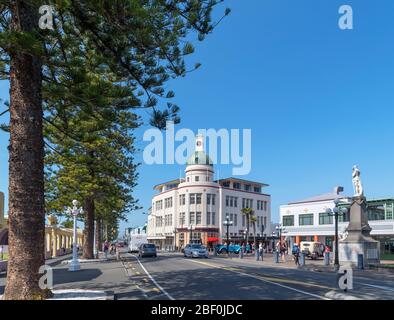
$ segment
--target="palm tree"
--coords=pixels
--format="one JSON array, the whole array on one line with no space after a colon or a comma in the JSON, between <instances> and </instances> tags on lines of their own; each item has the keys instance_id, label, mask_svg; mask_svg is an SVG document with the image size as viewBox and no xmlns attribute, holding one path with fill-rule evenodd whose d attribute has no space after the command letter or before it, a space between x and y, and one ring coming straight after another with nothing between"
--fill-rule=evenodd
<instances>
[{"instance_id":1,"label":"palm tree","mask_svg":"<svg viewBox=\"0 0 394 320\"><path fill-rule=\"evenodd\" d=\"M256 240L256 224L257 218L254 214L254 211L252 211L252 215L250 217L250 221L253 227L253 231L254 239L255 248L257 247Z\"/></svg>"},{"instance_id":2,"label":"palm tree","mask_svg":"<svg viewBox=\"0 0 394 320\"><path fill-rule=\"evenodd\" d=\"M252 208L244 208L242 209L241 210L241 214L245 216L246 218L247 233L246 234L246 243L248 243L249 237L249 228L251 216L255 213L254 212Z\"/></svg>"}]
</instances>

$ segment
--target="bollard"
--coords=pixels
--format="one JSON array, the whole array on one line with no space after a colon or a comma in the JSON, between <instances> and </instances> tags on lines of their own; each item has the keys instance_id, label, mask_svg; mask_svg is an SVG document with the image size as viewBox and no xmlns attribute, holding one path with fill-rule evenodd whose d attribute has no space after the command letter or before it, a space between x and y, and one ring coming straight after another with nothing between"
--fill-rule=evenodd
<instances>
[{"instance_id":1,"label":"bollard","mask_svg":"<svg viewBox=\"0 0 394 320\"><path fill-rule=\"evenodd\" d=\"M276 250L274 253L275 259L275 263L279 263L279 252Z\"/></svg>"},{"instance_id":2,"label":"bollard","mask_svg":"<svg viewBox=\"0 0 394 320\"><path fill-rule=\"evenodd\" d=\"M239 258L242 259L243 259L243 249L241 248L239 252Z\"/></svg>"},{"instance_id":3,"label":"bollard","mask_svg":"<svg viewBox=\"0 0 394 320\"><path fill-rule=\"evenodd\" d=\"M214 255L216 258L217 255L217 251L215 247L214 249Z\"/></svg>"},{"instance_id":4,"label":"bollard","mask_svg":"<svg viewBox=\"0 0 394 320\"><path fill-rule=\"evenodd\" d=\"M255 253L256 257L256 261L259 261L259 250L256 250Z\"/></svg>"},{"instance_id":5,"label":"bollard","mask_svg":"<svg viewBox=\"0 0 394 320\"><path fill-rule=\"evenodd\" d=\"M364 255L362 254L358 254L357 257L357 265L358 269L362 270L363 268L364 270Z\"/></svg>"},{"instance_id":6,"label":"bollard","mask_svg":"<svg viewBox=\"0 0 394 320\"><path fill-rule=\"evenodd\" d=\"M330 262L330 253L328 252L326 252L324 256L324 264L325 266L329 266Z\"/></svg>"},{"instance_id":7,"label":"bollard","mask_svg":"<svg viewBox=\"0 0 394 320\"><path fill-rule=\"evenodd\" d=\"M305 254L304 253L300 253L300 266L305 266Z\"/></svg>"},{"instance_id":8,"label":"bollard","mask_svg":"<svg viewBox=\"0 0 394 320\"><path fill-rule=\"evenodd\" d=\"M261 261L263 261L264 251L262 251L261 254Z\"/></svg>"}]
</instances>

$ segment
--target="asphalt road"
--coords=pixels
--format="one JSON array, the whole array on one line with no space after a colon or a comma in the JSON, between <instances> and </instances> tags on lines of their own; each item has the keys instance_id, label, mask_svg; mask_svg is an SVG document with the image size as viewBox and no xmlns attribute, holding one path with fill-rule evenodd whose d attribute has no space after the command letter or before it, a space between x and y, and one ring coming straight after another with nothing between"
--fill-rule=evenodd
<instances>
[{"instance_id":1,"label":"asphalt road","mask_svg":"<svg viewBox=\"0 0 394 320\"><path fill-rule=\"evenodd\" d=\"M394 273L386 274L369 271L355 272L353 280L354 289L346 293L338 288L338 277L335 273L307 271L295 268L292 263L275 265L267 258L264 262L256 261L251 257L245 259L214 257L207 259L195 259L185 258L180 254L159 253L158 258L145 258L140 260L134 255L123 252L121 262L115 259L82 264L80 272L67 272L67 265L59 264L53 267L54 289L86 289L114 291L116 299L141 300L236 300L241 299L252 300L271 299L311 300L334 299L353 299L394 300ZM0 278L0 294L4 291L5 278L3 274Z\"/></svg>"},{"instance_id":2,"label":"asphalt road","mask_svg":"<svg viewBox=\"0 0 394 320\"><path fill-rule=\"evenodd\" d=\"M131 254L125 254L126 268L130 275L130 279L135 282L145 299L173 299L177 300L188 299L206 300L215 299L225 300L246 299L258 300L263 299L287 299L304 300L337 299L394 299L394 274L378 274L368 271L354 274L353 281L354 289L345 293L338 285L338 276L333 273L308 271L286 266L280 267L268 265L249 259L227 259L218 257L207 259L195 259L185 258L181 255L167 254L162 254L157 258L145 258L140 260Z\"/></svg>"}]
</instances>

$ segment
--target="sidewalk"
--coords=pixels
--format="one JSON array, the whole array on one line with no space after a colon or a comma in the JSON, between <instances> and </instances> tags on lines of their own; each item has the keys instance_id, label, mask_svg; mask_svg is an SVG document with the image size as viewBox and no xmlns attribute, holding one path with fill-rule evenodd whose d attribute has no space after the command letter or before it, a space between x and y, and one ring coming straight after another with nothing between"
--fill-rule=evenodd
<instances>
[{"instance_id":1,"label":"sidewalk","mask_svg":"<svg viewBox=\"0 0 394 320\"><path fill-rule=\"evenodd\" d=\"M278 264L275 261L274 255L271 253L265 253L262 262L260 257L258 262L255 255L250 254L244 255L243 259L239 259L239 255L231 255L231 258L224 254L215 256L214 255L210 255L211 258L222 259L230 259L239 262L243 262L257 266L262 266L275 268L296 269L315 272L326 272L335 273L334 266L332 260L329 266L324 266L324 259L320 259L316 260L306 259L304 266L296 266L292 256L287 255L284 263L280 260ZM366 273L390 274L394 274L394 268L371 267L363 270L359 270L355 269L358 274Z\"/></svg>"}]
</instances>

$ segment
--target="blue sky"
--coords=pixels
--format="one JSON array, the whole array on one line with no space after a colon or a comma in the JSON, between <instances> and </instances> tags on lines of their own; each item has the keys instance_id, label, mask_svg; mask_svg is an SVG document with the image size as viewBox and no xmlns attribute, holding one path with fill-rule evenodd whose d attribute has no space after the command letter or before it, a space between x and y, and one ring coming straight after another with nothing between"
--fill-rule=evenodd
<instances>
[{"instance_id":1,"label":"blue sky","mask_svg":"<svg viewBox=\"0 0 394 320\"><path fill-rule=\"evenodd\" d=\"M345 193L352 193L351 170L353 163L360 166L367 197L379 197L394 196L393 184L394 176L393 120L394 116L394 24L392 17L394 6L393 0L362 0L357 1L343 0L266 0L226 1L232 12L204 42L196 44L196 53L188 59L191 65L199 61L203 64L199 70L170 84L176 93L176 102L182 107L180 128L189 128L195 131L200 128L252 128L252 172L246 178L271 184L264 192L272 194L272 219L277 222L279 205L294 200L330 191L336 185L345 186ZM139 170L140 178L135 194L144 210L129 214L129 223L122 223L121 228L143 223L146 217L140 213L148 210L153 193L152 185L179 177L179 170L185 170L183 165L142 165ZM8 136L0 132L0 190L7 190L7 150ZM338 8L344 4L352 5L354 13L354 30L343 31L338 28ZM0 84L0 98L8 99L7 82ZM231 166L220 166L220 177L231 176ZM142 134L149 126L143 126L137 132L139 139L138 146L142 149L146 144L142 142Z\"/></svg>"}]
</instances>

